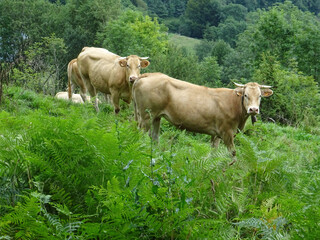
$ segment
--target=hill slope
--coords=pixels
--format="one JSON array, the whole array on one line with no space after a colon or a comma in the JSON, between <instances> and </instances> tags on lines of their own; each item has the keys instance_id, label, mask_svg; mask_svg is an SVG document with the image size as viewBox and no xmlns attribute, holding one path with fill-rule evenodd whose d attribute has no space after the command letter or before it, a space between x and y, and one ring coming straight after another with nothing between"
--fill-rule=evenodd
<instances>
[{"instance_id":1,"label":"hill slope","mask_svg":"<svg viewBox=\"0 0 320 240\"><path fill-rule=\"evenodd\" d=\"M257 122L255 126L249 124L246 128L246 134L238 134L236 138L237 162L229 168L230 156L223 144L217 149L211 149L207 136L192 134L174 129L164 120L159 144L155 145L147 135L137 130L133 117L131 105L115 116L109 106L101 103L101 112L96 114L91 104L78 105L49 97L45 97L23 89L10 87L5 89L5 99L0 112L0 209L0 236L9 239L24 239L26 235L30 239L63 239L67 238L92 239L258 239L266 238L283 239L295 238L314 239L319 235L320 210L319 199L320 182L319 169L320 151L319 147L320 137L302 129L278 126L274 124Z\"/></svg>"},{"instance_id":2,"label":"hill slope","mask_svg":"<svg viewBox=\"0 0 320 240\"><path fill-rule=\"evenodd\" d=\"M180 35L178 34L173 34L171 33L167 36L169 36L169 43L171 43L179 47L182 47L186 49L188 53L193 54L195 54L195 46L201 43L201 40L199 39L189 37Z\"/></svg>"}]
</instances>

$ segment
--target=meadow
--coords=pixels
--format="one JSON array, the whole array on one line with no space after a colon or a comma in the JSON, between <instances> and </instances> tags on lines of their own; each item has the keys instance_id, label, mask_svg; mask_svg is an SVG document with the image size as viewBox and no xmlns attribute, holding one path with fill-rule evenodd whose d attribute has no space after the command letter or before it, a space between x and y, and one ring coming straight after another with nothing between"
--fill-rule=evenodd
<instances>
[{"instance_id":1,"label":"meadow","mask_svg":"<svg viewBox=\"0 0 320 240\"><path fill-rule=\"evenodd\" d=\"M169 33L168 36L168 42L172 44L181 47L179 48L183 48L188 52L186 53L195 55L196 53L195 46L201 44L201 40L199 39L189 37L178 34Z\"/></svg>"},{"instance_id":2,"label":"meadow","mask_svg":"<svg viewBox=\"0 0 320 240\"><path fill-rule=\"evenodd\" d=\"M132 105L123 105L119 115L115 117L112 107L103 102L97 114L91 104L78 105L17 87L5 87L0 113L0 239L316 239L320 234L320 174L320 129L305 126L293 127L258 121L254 126L248 121L245 130L236 136L237 162L232 166L227 166L231 159L230 154L222 143L218 149L212 149L209 142L209 136L177 130L163 120L159 144L152 142L148 135L137 129L137 124L134 120Z\"/></svg>"}]
</instances>

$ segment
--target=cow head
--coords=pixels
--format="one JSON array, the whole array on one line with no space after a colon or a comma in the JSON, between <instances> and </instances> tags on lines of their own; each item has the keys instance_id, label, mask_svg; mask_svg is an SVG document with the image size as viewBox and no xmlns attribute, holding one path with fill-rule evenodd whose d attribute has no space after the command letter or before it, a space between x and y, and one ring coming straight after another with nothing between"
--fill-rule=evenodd
<instances>
[{"instance_id":1,"label":"cow head","mask_svg":"<svg viewBox=\"0 0 320 240\"><path fill-rule=\"evenodd\" d=\"M140 69L143 68L147 67L149 64L148 57L139 57L135 55L131 55L129 56L120 58L119 63L121 67L125 67L126 69L126 75L127 79L131 84L134 83L135 80L137 80L140 74Z\"/></svg>"},{"instance_id":2,"label":"cow head","mask_svg":"<svg viewBox=\"0 0 320 240\"><path fill-rule=\"evenodd\" d=\"M260 85L257 83L251 82L244 85L242 84L234 83L237 87L235 90L237 95L242 97L242 99L243 105L247 112L247 114L254 115L259 114L259 109L261 97L267 97L271 96L274 92L270 89L271 87L272 86Z\"/></svg>"}]
</instances>

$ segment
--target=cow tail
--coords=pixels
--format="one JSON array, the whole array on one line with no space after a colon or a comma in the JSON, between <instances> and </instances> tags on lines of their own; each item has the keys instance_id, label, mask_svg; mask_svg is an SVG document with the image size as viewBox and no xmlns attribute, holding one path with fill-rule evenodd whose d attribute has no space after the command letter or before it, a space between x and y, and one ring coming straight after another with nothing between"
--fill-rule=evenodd
<instances>
[{"instance_id":1,"label":"cow tail","mask_svg":"<svg viewBox=\"0 0 320 240\"><path fill-rule=\"evenodd\" d=\"M72 93L71 84L72 68L72 63L74 62L70 62L68 65L67 71L68 79L68 98L71 99L72 99Z\"/></svg>"}]
</instances>

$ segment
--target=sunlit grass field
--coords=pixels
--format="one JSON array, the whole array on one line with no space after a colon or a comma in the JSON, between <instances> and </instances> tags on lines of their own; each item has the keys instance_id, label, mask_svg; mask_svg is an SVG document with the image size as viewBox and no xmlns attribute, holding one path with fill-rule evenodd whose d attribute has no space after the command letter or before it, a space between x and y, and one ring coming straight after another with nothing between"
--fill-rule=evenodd
<instances>
[{"instance_id":1,"label":"sunlit grass field","mask_svg":"<svg viewBox=\"0 0 320 240\"><path fill-rule=\"evenodd\" d=\"M177 46L185 48L187 52L191 54L195 54L195 46L201 43L201 40L185 36L177 34L169 33L169 43L171 43Z\"/></svg>"}]
</instances>

